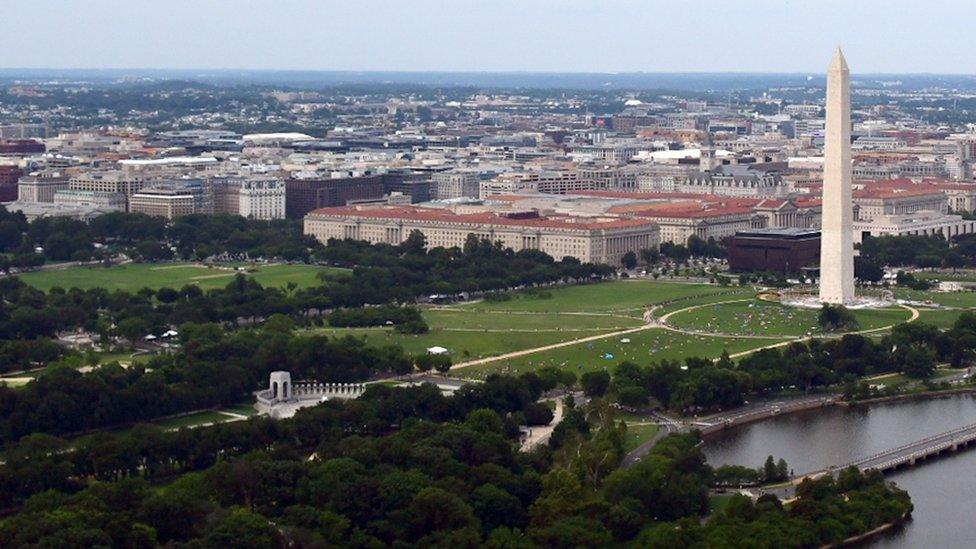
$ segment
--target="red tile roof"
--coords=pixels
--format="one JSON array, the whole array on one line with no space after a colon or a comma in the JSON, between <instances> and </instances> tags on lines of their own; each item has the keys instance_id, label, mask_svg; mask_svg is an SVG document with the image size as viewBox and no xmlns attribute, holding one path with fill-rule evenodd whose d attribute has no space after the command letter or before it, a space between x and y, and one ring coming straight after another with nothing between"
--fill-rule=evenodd
<instances>
[{"instance_id":1,"label":"red tile roof","mask_svg":"<svg viewBox=\"0 0 976 549\"><path fill-rule=\"evenodd\" d=\"M413 206L345 206L341 207L322 208L313 211L308 215L343 216L376 219L402 219L406 220L506 226L593 230L638 227L652 225L646 220L627 218L599 218L559 216L528 218L510 218L487 212L459 214L447 209L433 208L424 208Z\"/></svg>"}]
</instances>

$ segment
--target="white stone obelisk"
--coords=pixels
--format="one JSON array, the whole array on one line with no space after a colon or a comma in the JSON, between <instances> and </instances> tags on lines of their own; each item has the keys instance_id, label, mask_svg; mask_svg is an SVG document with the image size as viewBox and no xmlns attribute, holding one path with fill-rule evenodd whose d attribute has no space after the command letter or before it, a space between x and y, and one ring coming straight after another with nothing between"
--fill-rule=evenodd
<instances>
[{"instance_id":1,"label":"white stone obelisk","mask_svg":"<svg viewBox=\"0 0 976 549\"><path fill-rule=\"evenodd\" d=\"M844 56L838 46L827 73L826 100L825 156L823 176L820 275L819 299L822 303L839 304L851 303L854 299L853 232L853 207L851 182L852 176L850 102L850 72Z\"/></svg>"}]
</instances>

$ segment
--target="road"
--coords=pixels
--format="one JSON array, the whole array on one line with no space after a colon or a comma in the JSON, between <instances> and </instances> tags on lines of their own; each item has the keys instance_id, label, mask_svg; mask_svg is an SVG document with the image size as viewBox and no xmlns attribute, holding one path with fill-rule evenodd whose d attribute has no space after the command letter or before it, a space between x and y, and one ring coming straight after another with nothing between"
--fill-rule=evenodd
<instances>
[{"instance_id":1,"label":"road","mask_svg":"<svg viewBox=\"0 0 976 549\"><path fill-rule=\"evenodd\" d=\"M625 456L621 463L621 468L628 468L639 462L644 456L648 454L655 445L659 441L670 434L679 432L682 428L681 424L677 421L660 413L652 412L649 415L661 428L652 438L646 441Z\"/></svg>"},{"instance_id":2,"label":"road","mask_svg":"<svg viewBox=\"0 0 976 549\"><path fill-rule=\"evenodd\" d=\"M763 419L784 413L788 413L831 405L839 399L841 395L833 394L824 394L820 395L806 395L757 401L731 410L696 419L690 423L690 427L699 429L704 435L730 427Z\"/></svg>"}]
</instances>

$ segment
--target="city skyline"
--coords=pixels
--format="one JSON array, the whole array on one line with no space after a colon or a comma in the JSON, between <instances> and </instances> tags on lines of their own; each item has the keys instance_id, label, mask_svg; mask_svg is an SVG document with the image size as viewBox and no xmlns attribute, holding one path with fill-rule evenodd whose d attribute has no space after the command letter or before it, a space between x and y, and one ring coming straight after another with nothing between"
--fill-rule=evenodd
<instances>
[{"instance_id":1,"label":"city skyline","mask_svg":"<svg viewBox=\"0 0 976 549\"><path fill-rule=\"evenodd\" d=\"M27 21L44 12L46 24L45 48L37 48L37 27L17 24L7 31L6 68L118 68L280 70L609 73L622 72L823 73L819 52L841 45L863 74L966 74L976 72L976 62L964 54L973 40L965 23L976 13L976 6L953 0L920 6L906 2L823 2L811 5L795 2L778 3L750 0L729 5L710 2L688 6L653 1L567 2L443 2L427 0L405 4L383 1L342 4L297 1L269 6L260 1L241 6L220 0L203 4L180 1L168 3L164 9L147 10L145 4L103 0L86 3L84 10L69 9L67 3L55 0L5 5L9 20Z\"/></svg>"}]
</instances>

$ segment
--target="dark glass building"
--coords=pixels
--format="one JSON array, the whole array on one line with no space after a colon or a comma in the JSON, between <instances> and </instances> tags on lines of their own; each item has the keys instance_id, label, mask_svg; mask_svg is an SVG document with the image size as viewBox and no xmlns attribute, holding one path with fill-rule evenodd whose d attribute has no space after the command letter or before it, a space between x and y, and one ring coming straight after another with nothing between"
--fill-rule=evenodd
<instances>
[{"instance_id":1,"label":"dark glass building","mask_svg":"<svg viewBox=\"0 0 976 549\"><path fill-rule=\"evenodd\" d=\"M818 266L820 257L820 229L792 228L780 229L760 229L738 232L728 241L728 258L730 270L738 272L747 271L778 271L786 273L799 273L805 267Z\"/></svg>"}]
</instances>

